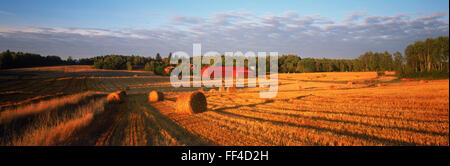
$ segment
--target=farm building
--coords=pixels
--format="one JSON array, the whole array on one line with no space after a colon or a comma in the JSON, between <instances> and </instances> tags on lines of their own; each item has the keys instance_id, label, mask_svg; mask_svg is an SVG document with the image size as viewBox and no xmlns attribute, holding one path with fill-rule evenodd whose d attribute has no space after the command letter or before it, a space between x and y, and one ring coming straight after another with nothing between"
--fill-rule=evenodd
<instances>
[{"instance_id":1,"label":"farm building","mask_svg":"<svg viewBox=\"0 0 450 166\"><path fill-rule=\"evenodd\" d=\"M214 71L217 70L221 70L222 72L222 77L231 77L236 78L236 76L253 77L255 77L255 73L252 71L244 67L235 67L227 66L223 67L217 66L206 66L202 68L201 73L203 77L206 72L206 75L209 75L211 79L214 79Z\"/></svg>"}]
</instances>

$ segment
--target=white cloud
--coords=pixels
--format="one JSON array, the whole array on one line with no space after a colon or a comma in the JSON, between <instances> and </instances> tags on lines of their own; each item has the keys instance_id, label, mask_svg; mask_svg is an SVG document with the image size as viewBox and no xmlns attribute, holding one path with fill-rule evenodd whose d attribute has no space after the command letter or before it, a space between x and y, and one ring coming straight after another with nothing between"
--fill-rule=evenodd
<instances>
[{"instance_id":1,"label":"white cloud","mask_svg":"<svg viewBox=\"0 0 450 166\"><path fill-rule=\"evenodd\" d=\"M137 34L132 32L126 31L115 31L100 29L96 29L90 28L92 29L84 28L22 28L24 29L18 28L0 28L0 33L7 34L29 33L42 34L65 34L78 35L90 37L109 37L126 38L145 39L148 37L146 36Z\"/></svg>"},{"instance_id":2,"label":"white cloud","mask_svg":"<svg viewBox=\"0 0 450 166\"><path fill-rule=\"evenodd\" d=\"M337 23L333 20L319 15L302 16L297 11L289 11L279 15L258 16L247 12L226 12L216 13L209 17L198 17L180 16L174 17L170 23L155 29L137 29L111 30L88 28L32 28L16 29L0 28L0 49L8 49L12 47L19 49L25 44L30 51L37 50L37 46L41 47L47 43L53 44L50 52L62 52L58 55L71 55L77 57L74 53L63 50L68 48L79 47L76 52L80 54L93 56L111 53L137 54L144 55L155 55L157 51L164 55L176 51L190 51L193 43L202 43L204 48L216 51L278 51L282 53L294 53L309 57L353 58L366 51L382 51L386 50L395 51L402 51L406 45L414 41L441 35L448 35L448 20L444 19L449 14L440 12L417 17L407 14L391 16L376 16L361 12L352 13L341 23Z\"/></svg>"},{"instance_id":3,"label":"white cloud","mask_svg":"<svg viewBox=\"0 0 450 166\"><path fill-rule=\"evenodd\" d=\"M357 21L363 17L367 15L367 13L365 12L354 12L352 13L344 19L344 22L350 23L351 22Z\"/></svg>"}]
</instances>

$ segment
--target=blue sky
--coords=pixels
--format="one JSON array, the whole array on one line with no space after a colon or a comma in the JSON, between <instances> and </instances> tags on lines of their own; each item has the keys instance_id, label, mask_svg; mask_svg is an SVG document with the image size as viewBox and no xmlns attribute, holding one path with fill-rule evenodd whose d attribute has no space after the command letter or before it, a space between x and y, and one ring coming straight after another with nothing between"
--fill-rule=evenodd
<instances>
[{"instance_id":1,"label":"blue sky","mask_svg":"<svg viewBox=\"0 0 450 166\"><path fill-rule=\"evenodd\" d=\"M125 54L137 54L145 56L154 56L158 51L164 55L176 51L190 51L193 42L201 42L206 50L225 51L275 51L298 54L303 57L353 58L367 51L402 51L408 42L441 35L448 35L448 22L449 0L301 0L243 0L211 1L203 0L191 1L105 0L0 0L0 52L7 49L40 53L45 55L54 54L61 56L86 57L112 53Z\"/></svg>"}]
</instances>

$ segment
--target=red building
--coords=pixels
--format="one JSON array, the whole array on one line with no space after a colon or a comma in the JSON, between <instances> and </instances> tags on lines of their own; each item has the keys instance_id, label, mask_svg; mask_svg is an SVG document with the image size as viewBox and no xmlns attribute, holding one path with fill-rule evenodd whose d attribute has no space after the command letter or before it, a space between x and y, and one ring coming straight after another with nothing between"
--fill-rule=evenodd
<instances>
[{"instance_id":1,"label":"red building","mask_svg":"<svg viewBox=\"0 0 450 166\"><path fill-rule=\"evenodd\" d=\"M170 75L170 71L174 68L173 66L169 66L164 69L167 75Z\"/></svg>"},{"instance_id":2,"label":"red building","mask_svg":"<svg viewBox=\"0 0 450 166\"><path fill-rule=\"evenodd\" d=\"M206 66L202 68L201 72L202 76L206 71L206 74L211 76L211 79L214 79L214 70L220 70L221 67L222 72L222 76L223 78L227 76L227 77L231 77L236 78L236 76L241 76L243 75L245 77L255 77L255 73L252 71L251 71L244 67L233 67L225 66L227 67L213 66Z\"/></svg>"}]
</instances>

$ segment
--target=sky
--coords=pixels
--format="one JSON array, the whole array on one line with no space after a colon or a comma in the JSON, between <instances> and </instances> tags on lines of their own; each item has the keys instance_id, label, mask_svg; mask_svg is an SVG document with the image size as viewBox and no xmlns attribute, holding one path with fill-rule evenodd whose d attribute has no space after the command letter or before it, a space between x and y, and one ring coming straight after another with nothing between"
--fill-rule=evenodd
<instances>
[{"instance_id":1,"label":"sky","mask_svg":"<svg viewBox=\"0 0 450 166\"><path fill-rule=\"evenodd\" d=\"M415 41L438 36L449 36L449 0L292 0L232 0L222 1L192 0L188 1L174 0L157 1L141 0L21 0L0 0L0 51L6 50L38 53L44 55L57 55L65 58L69 56L80 58L111 54L155 56L157 52L166 57L171 52L184 51L192 55L192 43L202 43L202 52L215 51L222 53L230 51L235 52L259 51L274 52L281 54L296 54L302 57L327 58L355 58L367 51L376 51L403 52L404 48Z\"/></svg>"}]
</instances>

